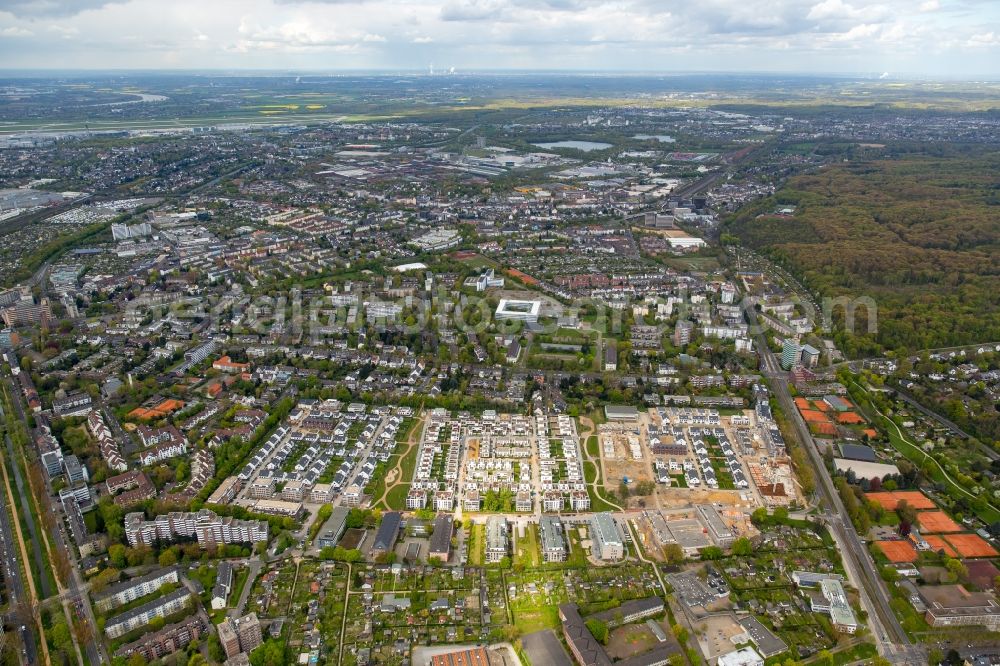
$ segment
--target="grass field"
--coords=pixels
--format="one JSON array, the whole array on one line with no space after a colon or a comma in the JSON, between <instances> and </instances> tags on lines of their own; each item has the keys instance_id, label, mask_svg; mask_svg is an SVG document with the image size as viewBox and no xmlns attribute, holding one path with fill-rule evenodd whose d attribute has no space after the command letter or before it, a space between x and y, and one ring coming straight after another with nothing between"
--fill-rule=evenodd
<instances>
[{"instance_id":1,"label":"grass field","mask_svg":"<svg viewBox=\"0 0 1000 666\"><path fill-rule=\"evenodd\" d=\"M468 562L470 566L482 566L483 562L485 531L485 525L480 523L475 523L472 527L469 537L468 556Z\"/></svg>"},{"instance_id":2,"label":"grass field","mask_svg":"<svg viewBox=\"0 0 1000 666\"><path fill-rule=\"evenodd\" d=\"M406 500L410 487L410 483L408 482L393 487L388 493L384 503L390 510L405 510Z\"/></svg>"},{"instance_id":3,"label":"grass field","mask_svg":"<svg viewBox=\"0 0 1000 666\"><path fill-rule=\"evenodd\" d=\"M515 610L515 624L522 634L530 633L548 628L554 628L560 626L560 621L557 606L551 605L536 604L532 605L520 606Z\"/></svg>"},{"instance_id":4,"label":"grass field","mask_svg":"<svg viewBox=\"0 0 1000 666\"><path fill-rule=\"evenodd\" d=\"M591 502L591 511L595 512L614 511L618 511L618 508L609 504L604 498L596 493L592 487L588 487L588 492Z\"/></svg>"},{"instance_id":5,"label":"grass field","mask_svg":"<svg viewBox=\"0 0 1000 666\"><path fill-rule=\"evenodd\" d=\"M542 564L541 559L538 542L538 529L536 524L529 524L525 529L525 534L524 538L518 537L516 541L516 550L514 554L514 564L520 563L529 568L538 566Z\"/></svg>"}]
</instances>

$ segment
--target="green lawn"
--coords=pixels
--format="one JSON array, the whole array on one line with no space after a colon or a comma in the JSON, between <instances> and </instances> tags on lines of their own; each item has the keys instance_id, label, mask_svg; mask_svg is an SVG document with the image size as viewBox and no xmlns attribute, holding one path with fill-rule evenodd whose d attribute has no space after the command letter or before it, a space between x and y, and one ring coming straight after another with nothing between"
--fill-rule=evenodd
<instances>
[{"instance_id":1,"label":"green lawn","mask_svg":"<svg viewBox=\"0 0 1000 666\"><path fill-rule=\"evenodd\" d=\"M519 607L514 611L515 617L515 624L520 631L522 635L548 628L554 628L560 626L560 621L558 613L558 607L553 605L535 605L526 607Z\"/></svg>"},{"instance_id":2,"label":"green lawn","mask_svg":"<svg viewBox=\"0 0 1000 666\"><path fill-rule=\"evenodd\" d=\"M614 511L619 511L616 507L609 505L601 496L597 494L593 488L588 486L588 492L591 502L591 511L595 512Z\"/></svg>"},{"instance_id":3,"label":"green lawn","mask_svg":"<svg viewBox=\"0 0 1000 666\"><path fill-rule=\"evenodd\" d=\"M389 490L384 503L390 510L405 510L406 502L406 498L409 492L410 487L410 483L408 482L395 486Z\"/></svg>"},{"instance_id":4,"label":"green lawn","mask_svg":"<svg viewBox=\"0 0 1000 666\"><path fill-rule=\"evenodd\" d=\"M541 560L538 543L537 525L533 524L529 524L526 528L524 538L518 537L516 541L516 551L514 554L514 564L521 563L526 567L535 567L541 565Z\"/></svg>"},{"instance_id":5,"label":"green lawn","mask_svg":"<svg viewBox=\"0 0 1000 666\"><path fill-rule=\"evenodd\" d=\"M233 583L233 590L229 599L229 605L234 606L239 602L240 597L249 577L249 567L239 567L236 571Z\"/></svg>"},{"instance_id":6,"label":"green lawn","mask_svg":"<svg viewBox=\"0 0 1000 666\"><path fill-rule=\"evenodd\" d=\"M588 437L586 444L586 449L589 456L594 459L598 459L600 456L598 436L594 435Z\"/></svg>"},{"instance_id":7,"label":"green lawn","mask_svg":"<svg viewBox=\"0 0 1000 666\"><path fill-rule=\"evenodd\" d=\"M414 473L419 451L419 444L414 444L401 460L399 467L401 476L399 479L406 482L411 482Z\"/></svg>"},{"instance_id":8,"label":"green lawn","mask_svg":"<svg viewBox=\"0 0 1000 666\"><path fill-rule=\"evenodd\" d=\"M482 566L483 560L483 552L485 525L480 523L473 524L469 535L468 556L468 562L470 566Z\"/></svg>"}]
</instances>

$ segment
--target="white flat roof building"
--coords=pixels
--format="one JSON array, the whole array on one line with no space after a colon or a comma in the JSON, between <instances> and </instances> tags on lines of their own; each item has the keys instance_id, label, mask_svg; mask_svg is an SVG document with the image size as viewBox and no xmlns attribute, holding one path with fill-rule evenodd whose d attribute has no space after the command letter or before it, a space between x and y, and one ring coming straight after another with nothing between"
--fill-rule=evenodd
<instances>
[{"instance_id":1,"label":"white flat roof building","mask_svg":"<svg viewBox=\"0 0 1000 666\"><path fill-rule=\"evenodd\" d=\"M720 656L717 661L717 666L764 666L764 660L752 647L745 647L743 648Z\"/></svg>"},{"instance_id":2,"label":"white flat roof building","mask_svg":"<svg viewBox=\"0 0 1000 666\"><path fill-rule=\"evenodd\" d=\"M501 299L495 313L496 320L517 320L534 323L538 321L541 307L541 301L528 301Z\"/></svg>"}]
</instances>

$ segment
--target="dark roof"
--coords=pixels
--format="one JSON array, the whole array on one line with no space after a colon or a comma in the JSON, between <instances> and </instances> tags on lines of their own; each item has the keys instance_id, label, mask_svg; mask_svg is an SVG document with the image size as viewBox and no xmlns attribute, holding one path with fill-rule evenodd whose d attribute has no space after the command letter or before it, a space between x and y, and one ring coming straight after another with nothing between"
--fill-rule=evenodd
<instances>
[{"instance_id":1,"label":"dark roof","mask_svg":"<svg viewBox=\"0 0 1000 666\"><path fill-rule=\"evenodd\" d=\"M373 549L386 551L393 547L397 538L401 522L401 514L398 512L386 512L383 515L373 543Z\"/></svg>"},{"instance_id":2,"label":"dark roof","mask_svg":"<svg viewBox=\"0 0 1000 666\"><path fill-rule=\"evenodd\" d=\"M869 462L876 462L877 459L875 453L870 447L845 443L840 443L841 457L850 460Z\"/></svg>"},{"instance_id":3,"label":"dark roof","mask_svg":"<svg viewBox=\"0 0 1000 666\"><path fill-rule=\"evenodd\" d=\"M565 637L584 666L611 666L612 663L601 645L586 626L583 619L580 615L576 604L568 603L559 606L560 615L563 619L563 629Z\"/></svg>"},{"instance_id":4,"label":"dark roof","mask_svg":"<svg viewBox=\"0 0 1000 666\"><path fill-rule=\"evenodd\" d=\"M139 577L131 578L109 586L100 594L94 597L99 600L107 598L120 593L133 587L141 585L147 582L153 581L161 577L166 576L176 571L176 567L169 567L158 569Z\"/></svg>"},{"instance_id":5,"label":"dark roof","mask_svg":"<svg viewBox=\"0 0 1000 666\"><path fill-rule=\"evenodd\" d=\"M193 595L186 587L182 587L164 596L150 601L107 620L106 626L110 627L121 624L134 617L142 615L152 610L169 604L179 599L187 598Z\"/></svg>"},{"instance_id":6,"label":"dark roof","mask_svg":"<svg viewBox=\"0 0 1000 666\"><path fill-rule=\"evenodd\" d=\"M653 596L647 598L632 600L624 602L618 607L603 611L595 614L589 617L597 619L609 624L615 624L618 622L617 618L639 613L657 611L664 609L664 601L659 597Z\"/></svg>"},{"instance_id":7,"label":"dark roof","mask_svg":"<svg viewBox=\"0 0 1000 666\"><path fill-rule=\"evenodd\" d=\"M661 663L671 655L679 652L679 650L670 646L661 646L649 651L629 658L620 662L616 662L616 666L648 666Z\"/></svg>"},{"instance_id":8,"label":"dark roof","mask_svg":"<svg viewBox=\"0 0 1000 666\"><path fill-rule=\"evenodd\" d=\"M430 542L430 548L429 552L432 554L439 553L446 553L450 551L450 547L453 530L453 519L452 515L445 514L437 517L434 522L434 530Z\"/></svg>"}]
</instances>

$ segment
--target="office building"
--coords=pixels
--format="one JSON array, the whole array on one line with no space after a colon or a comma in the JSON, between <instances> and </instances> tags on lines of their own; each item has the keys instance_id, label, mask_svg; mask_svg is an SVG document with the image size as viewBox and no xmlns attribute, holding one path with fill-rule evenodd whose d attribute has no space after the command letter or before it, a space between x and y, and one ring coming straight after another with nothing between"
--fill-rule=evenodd
<instances>
[{"instance_id":1,"label":"office building","mask_svg":"<svg viewBox=\"0 0 1000 666\"><path fill-rule=\"evenodd\" d=\"M618 527L610 512L603 512L592 515L590 523L591 529L592 552L595 558L603 560L614 560L624 558L624 544Z\"/></svg>"},{"instance_id":2,"label":"office building","mask_svg":"<svg viewBox=\"0 0 1000 666\"><path fill-rule=\"evenodd\" d=\"M565 536L562 522L558 517L543 515L540 519L540 536L543 560L547 562L561 562L567 560L567 550Z\"/></svg>"},{"instance_id":3,"label":"office building","mask_svg":"<svg viewBox=\"0 0 1000 666\"><path fill-rule=\"evenodd\" d=\"M327 547L335 547L343 535L346 529L346 524L350 511L349 507L338 506L333 508L331 515L324 524L317 536L317 545L320 549Z\"/></svg>"},{"instance_id":4,"label":"office building","mask_svg":"<svg viewBox=\"0 0 1000 666\"><path fill-rule=\"evenodd\" d=\"M501 516L492 516L487 520L486 527L486 535L485 558L488 563L496 563L500 561L508 555L508 540L507 521L505 517Z\"/></svg>"},{"instance_id":5,"label":"office building","mask_svg":"<svg viewBox=\"0 0 1000 666\"><path fill-rule=\"evenodd\" d=\"M524 301L505 299L501 299L495 312L495 320L515 320L530 323L535 323L538 321L542 303L539 301Z\"/></svg>"}]
</instances>

